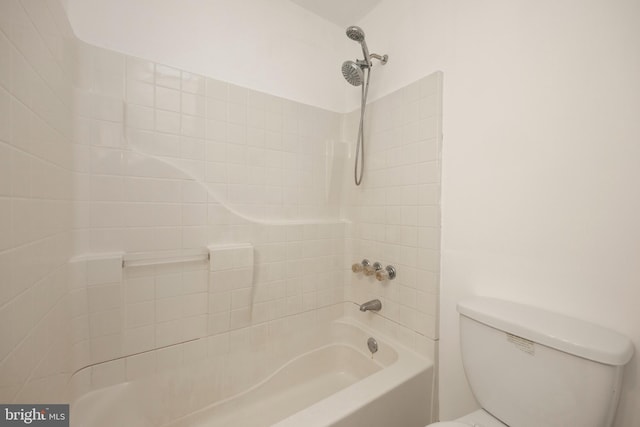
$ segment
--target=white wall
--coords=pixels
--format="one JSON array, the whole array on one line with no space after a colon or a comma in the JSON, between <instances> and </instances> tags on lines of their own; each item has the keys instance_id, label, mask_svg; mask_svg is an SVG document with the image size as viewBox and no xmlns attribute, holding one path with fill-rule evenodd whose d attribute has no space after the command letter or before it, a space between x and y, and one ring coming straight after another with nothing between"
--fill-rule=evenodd
<instances>
[{"instance_id":1,"label":"white wall","mask_svg":"<svg viewBox=\"0 0 640 427\"><path fill-rule=\"evenodd\" d=\"M444 70L443 208L440 373L441 419L455 418L476 405L467 387L459 357L456 300L468 295L490 295L537 305L608 326L629 336L640 349L640 318L637 307L640 296L638 260L640 256L640 198L636 183L640 182L640 78L640 3L636 1L483 1L386 1L359 24L378 40L388 36L390 61L381 74L375 91L387 92L435 69ZM638 357L628 367L616 427L640 425L640 403Z\"/></svg>"},{"instance_id":2,"label":"white wall","mask_svg":"<svg viewBox=\"0 0 640 427\"><path fill-rule=\"evenodd\" d=\"M67 0L67 11L74 31L81 40L98 46L183 69L227 82L335 111L344 112L345 83L340 72L340 63L358 52L347 38L343 29L286 0L261 1L257 0L232 1L224 0L112 0Z\"/></svg>"}]
</instances>

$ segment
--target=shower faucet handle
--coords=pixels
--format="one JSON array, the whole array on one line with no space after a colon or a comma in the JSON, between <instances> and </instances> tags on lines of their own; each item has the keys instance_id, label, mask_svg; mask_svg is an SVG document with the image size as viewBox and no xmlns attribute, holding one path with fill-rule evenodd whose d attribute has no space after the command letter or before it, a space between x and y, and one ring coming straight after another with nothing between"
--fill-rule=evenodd
<instances>
[{"instance_id":1,"label":"shower faucet handle","mask_svg":"<svg viewBox=\"0 0 640 427\"><path fill-rule=\"evenodd\" d=\"M382 270L382 264L379 262L374 262L373 264L365 267L364 269L364 273L366 276L370 276L375 274L379 271Z\"/></svg>"},{"instance_id":2,"label":"shower faucet handle","mask_svg":"<svg viewBox=\"0 0 640 427\"><path fill-rule=\"evenodd\" d=\"M396 271L394 267L390 265L387 265L385 269L381 269L377 271L376 272L376 278L378 281L391 280L395 279L396 275Z\"/></svg>"},{"instance_id":3,"label":"shower faucet handle","mask_svg":"<svg viewBox=\"0 0 640 427\"><path fill-rule=\"evenodd\" d=\"M357 273L364 271L366 267L370 266L370 261L367 259L363 259L360 263L356 263L352 264L352 272Z\"/></svg>"}]
</instances>

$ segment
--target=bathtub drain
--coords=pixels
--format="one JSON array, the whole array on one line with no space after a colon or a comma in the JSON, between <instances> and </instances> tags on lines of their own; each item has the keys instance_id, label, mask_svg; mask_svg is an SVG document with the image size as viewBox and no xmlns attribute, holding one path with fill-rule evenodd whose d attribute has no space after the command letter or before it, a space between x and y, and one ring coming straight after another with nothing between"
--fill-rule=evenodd
<instances>
[{"instance_id":1,"label":"bathtub drain","mask_svg":"<svg viewBox=\"0 0 640 427\"><path fill-rule=\"evenodd\" d=\"M372 337L371 337L367 340L367 344L370 351L372 355L378 351L378 345L376 340Z\"/></svg>"}]
</instances>

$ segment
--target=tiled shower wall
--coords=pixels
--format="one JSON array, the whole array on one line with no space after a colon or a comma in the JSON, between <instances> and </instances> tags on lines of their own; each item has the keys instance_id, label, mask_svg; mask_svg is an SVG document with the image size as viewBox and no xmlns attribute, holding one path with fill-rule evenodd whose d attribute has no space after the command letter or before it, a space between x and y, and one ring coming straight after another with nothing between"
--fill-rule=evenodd
<instances>
[{"instance_id":1,"label":"tiled shower wall","mask_svg":"<svg viewBox=\"0 0 640 427\"><path fill-rule=\"evenodd\" d=\"M166 66L79 43L76 99L78 116L75 136L79 154L91 175L93 187L111 191L99 210L112 221L94 222L89 226L114 228L131 227L133 218L148 221L150 216L137 210L131 213L113 204L122 201L115 192L121 183L127 188L132 179L121 182L121 178L134 178L131 188L139 193L123 195L135 199L152 197L151 184L139 178L172 179L190 179L209 191L212 201L229 209L210 210L214 221L226 227L230 210L238 216L263 222L270 220L335 220L339 214L339 204L335 194L341 187L330 183L343 172L334 165L335 146L339 146L340 115ZM196 226L205 222L207 212L200 206L190 206L186 214ZM163 208L160 220L163 226L175 225L175 212ZM187 203L201 203L196 187L190 190L199 197ZM171 165L163 168L162 162L150 162L149 158L158 159ZM126 215L108 215L110 208ZM176 197L176 192L166 191Z\"/></svg>"},{"instance_id":2,"label":"tiled shower wall","mask_svg":"<svg viewBox=\"0 0 640 427\"><path fill-rule=\"evenodd\" d=\"M350 221L347 242L348 264L359 262L364 258L396 267L397 277L392 281L379 282L362 274L347 273L345 299L360 303L378 297L384 306L379 316L370 316L370 320L392 335L404 336L408 342L423 343L417 346L429 350L424 353L433 358L434 341L438 338L438 313L440 238L440 168L442 105L442 72L436 72L367 106L366 131L367 162L362 186L356 187L349 182L345 187L347 194L345 201L347 216ZM349 115L347 130L356 131L359 119L359 111ZM356 141L355 133L347 138Z\"/></svg>"},{"instance_id":3,"label":"tiled shower wall","mask_svg":"<svg viewBox=\"0 0 640 427\"><path fill-rule=\"evenodd\" d=\"M340 115L251 90L79 43L75 95L76 115L74 123L75 155L79 173L76 183L76 253L165 251L204 247L211 242L244 240L250 223L299 222L335 222L339 217L342 169L336 152L341 153L340 134Z\"/></svg>"},{"instance_id":4,"label":"tiled shower wall","mask_svg":"<svg viewBox=\"0 0 640 427\"><path fill-rule=\"evenodd\" d=\"M0 57L9 59L0 63L0 271L0 327L7 340L0 351L0 401L64 401L68 377L80 368L79 391L127 379L225 351L251 351L253 342L264 343L276 334L304 338L312 327L343 314L345 299L357 302L380 296L385 308L381 315L365 314L366 318L432 357L437 312L439 161L439 76L429 78L369 106L368 164L363 188L342 181L347 176L344 141L355 141L355 135L341 135L341 129L356 129L356 114L345 116L91 46L73 39L58 0L7 0L0 3ZM397 266L399 279L388 285L348 274L344 288L346 267L364 256ZM132 256L163 257L210 252L212 260L144 267L122 267L122 260ZM240 245L253 256L252 267L224 263L225 253Z\"/></svg>"},{"instance_id":5,"label":"tiled shower wall","mask_svg":"<svg viewBox=\"0 0 640 427\"><path fill-rule=\"evenodd\" d=\"M73 379L76 393L162 371L210 357L227 356L237 348L226 344L251 338L251 342L281 341L283 330L291 344L307 339L312 330L343 314L341 285L344 233L344 224L255 225L249 238L252 244L209 246L211 260L176 264L121 268L122 254L104 254L94 257L77 257L72 263L72 290L74 358L75 369L82 369ZM243 356L248 349L241 345Z\"/></svg>"},{"instance_id":6,"label":"tiled shower wall","mask_svg":"<svg viewBox=\"0 0 640 427\"><path fill-rule=\"evenodd\" d=\"M67 300L67 262L71 253L72 171L73 163L70 139L71 111L71 78L72 62L68 54L70 31L58 2L3 0L0 6L0 402L64 402L66 385L70 374L68 330L69 320Z\"/></svg>"},{"instance_id":7,"label":"tiled shower wall","mask_svg":"<svg viewBox=\"0 0 640 427\"><path fill-rule=\"evenodd\" d=\"M341 315L344 223L339 220L341 177L340 115L125 55L78 43L73 141L78 171L75 182L74 258L71 267L74 369L101 364L82 374L80 389L116 382L140 373L127 371L128 355L146 359L145 367L153 366L171 346L192 340L246 333L266 334L273 322L300 324L300 316L321 321ZM206 251L211 254L210 264L204 261L141 267L121 267L121 260L133 257L162 258ZM241 244L251 252L252 264L241 269L219 269L224 252Z\"/></svg>"}]
</instances>

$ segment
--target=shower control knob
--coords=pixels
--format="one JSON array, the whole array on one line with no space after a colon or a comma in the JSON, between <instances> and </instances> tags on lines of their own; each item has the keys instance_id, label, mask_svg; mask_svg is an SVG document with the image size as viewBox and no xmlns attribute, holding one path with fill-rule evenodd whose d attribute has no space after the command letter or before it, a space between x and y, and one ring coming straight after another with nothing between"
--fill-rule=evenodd
<instances>
[{"instance_id":1,"label":"shower control knob","mask_svg":"<svg viewBox=\"0 0 640 427\"><path fill-rule=\"evenodd\" d=\"M396 271L394 267L390 265L388 265L385 269L381 269L376 272L376 278L378 281L391 280L395 279L396 275Z\"/></svg>"},{"instance_id":2,"label":"shower control knob","mask_svg":"<svg viewBox=\"0 0 640 427\"><path fill-rule=\"evenodd\" d=\"M357 273L364 271L369 265L370 267L370 261L366 259L362 259L361 263L356 263L352 264L352 272Z\"/></svg>"},{"instance_id":3,"label":"shower control knob","mask_svg":"<svg viewBox=\"0 0 640 427\"><path fill-rule=\"evenodd\" d=\"M366 266L364 269L364 273L366 276L370 276L376 274L376 272L377 272L382 269L382 264L378 262L376 262L372 265Z\"/></svg>"}]
</instances>

